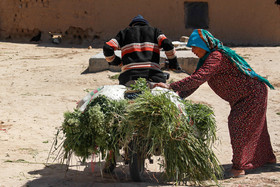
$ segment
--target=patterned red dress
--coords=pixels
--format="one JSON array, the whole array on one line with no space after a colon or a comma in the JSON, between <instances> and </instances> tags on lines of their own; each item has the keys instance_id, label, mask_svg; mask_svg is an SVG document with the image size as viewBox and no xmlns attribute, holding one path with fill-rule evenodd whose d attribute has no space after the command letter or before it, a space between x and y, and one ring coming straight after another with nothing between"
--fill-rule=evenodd
<instances>
[{"instance_id":1,"label":"patterned red dress","mask_svg":"<svg viewBox=\"0 0 280 187\"><path fill-rule=\"evenodd\" d=\"M257 168L274 159L275 159L272 148L269 135L267 129L266 113L267 107L267 88L265 84L244 74L240 71L230 62L228 58L218 51L213 51L207 58L202 66L190 76L182 80L170 84L170 86L174 91L178 91L179 95L184 98L191 94L202 84L207 81L212 90L223 99L229 102L231 109L228 119L228 124L230 135L233 152L232 167L233 169L244 170Z\"/></svg>"}]
</instances>

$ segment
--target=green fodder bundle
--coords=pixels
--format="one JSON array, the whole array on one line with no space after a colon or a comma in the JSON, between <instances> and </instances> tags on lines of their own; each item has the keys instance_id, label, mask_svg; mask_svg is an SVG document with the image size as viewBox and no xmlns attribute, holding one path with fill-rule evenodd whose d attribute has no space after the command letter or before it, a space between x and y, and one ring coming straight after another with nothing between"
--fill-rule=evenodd
<instances>
[{"instance_id":1,"label":"green fodder bundle","mask_svg":"<svg viewBox=\"0 0 280 187\"><path fill-rule=\"evenodd\" d=\"M103 159L107 152L112 150L115 154L119 154L119 149L128 147L129 143L133 140L137 146L134 151L145 153L147 156L160 151L164 159L163 165L167 178L179 182L191 182L196 184L200 184L209 179L217 181L217 176L221 175L222 170L212 149L212 143L216 138L216 127L214 114L211 108L202 104L194 104L189 101L180 101L180 107L170 100L171 94L167 92L161 94L153 95L147 88L146 80L141 79L131 88L142 92L136 99L131 101L125 100L116 101L102 95L95 98L91 101L83 112L77 109L72 112L65 112L64 119L61 129L63 133L64 137L62 145L64 159L69 159L73 153L84 161L93 153L101 153Z\"/></svg>"},{"instance_id":2,"label":"green fodder bundle","mask_svg":"<svg viewBox=\"0 0 280 187\"><path fill-rule=\"evenodd\" d=\"M200 103L192 103L191 101L187 100L183 100L182 102L183 102L185 107L185 111L189 119L189 122L194 129L193 130L197 132L197 136L196 137L200 139L210 146L216 139L216 123L214 113L212 109L208 106Z\"/></svg>"},{"instance_id":3,"label":"green fodder bundle","mask_svg":"<svg viewBox=\"0 0 280 187\"><path fill-rule=\"evenodd\" d=\"M201 107L200 110L205 110L199 115L192 114L198 110L190 110L192 104L189 102L185 102L186 110L185 115L169 98L168 93L153 95L149 92L145 92L136 99L135 102L129 105L127 109L128 113L126 117L126 125L123 125L123 131L126 135L130 136L133 131L137 136L136 140L138 147L136 151L144 151L148 154L151 154L159 148L163 150L162 156L164 156L165 163L164 164L165 172L169 179L175 180L179 182L186 182L201 183L205 180L213 180L217 181L217 175L220 175L222 171L217 159L214 153L208 143L208 139L215 140L215 132L207 133L207 129L215 130L215 121L213 121L212 111L206 107L205 108ZM191 121L192 116L193 117L205 118L202 120L195 119ZM197 137L197 131L202 130L199 137ZM131 140L131 137L125 137L126 140ZM196 128L192 127L196 124ZM205 127L209 125L212 127Z\"/></svg>"},{"instance_id":4,"label":"green fodder bundle","mask_svg":"<svg viewBox=\"0 0 280 187\"><path fill-rule=\"evenodd\" d=\"M106 97L101 95L96 98L88 105L86 110L82 112L76 109L72 112L66 112L64 115L64 121L61 128L65 137L63 144L64 152L64 158L70 158L73 152L76 156L80 156L84 162L92 153L100 153L105 156L106 151L119 149L119 139L118 132L119 126L123 120L122 119L126 109L127 101L125 100L119 101L111 100Z\"/></svg>"}]
</instances>

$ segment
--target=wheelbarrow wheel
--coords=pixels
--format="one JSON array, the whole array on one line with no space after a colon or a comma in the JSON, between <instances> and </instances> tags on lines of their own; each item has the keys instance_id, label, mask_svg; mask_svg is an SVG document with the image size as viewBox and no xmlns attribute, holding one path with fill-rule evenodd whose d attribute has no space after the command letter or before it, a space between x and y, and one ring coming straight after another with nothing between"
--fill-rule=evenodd
<instances>
[{"instance_id":1,"label":"wheelbarrow wheel","mask_svg":"<svg viewBox=\"0 0 280 187\"><path fill-rule=\"evenodd\" d=\"M105 165L103 169L103 172L109 174L109 173L113 173L114 170L116 166L116 164L115 160L109 160L105 162Z\"/></svg>"},{"instance_id":2,"label":"wheelbarrow wheel","mask_svg":"<svg viewBox=\"0 0 280 187\"><path fill-rule=\"evenodd\" d=\"M131 141L133 142L130 142L128 151L129 159L129 168L131 179L136 182L140 182L143 181L143 176L145 168L144 166L145 162L145 158L143 153L141 153L134 151L137 149L135 148L136 144L135 141Z\"/></svg>"},{"instance_id":3,"label":"wheelbarrow wheel","mask_svg":"<svg viewBox=\"0 0 280 187\"><path fill-rule=\"evenodd\" d=\"M116 166L116 160L114 151L110 151L108 156L107 156L105 164L103 170L104 173L112 173L114 170Z\"/></svg>"}]
</instances>

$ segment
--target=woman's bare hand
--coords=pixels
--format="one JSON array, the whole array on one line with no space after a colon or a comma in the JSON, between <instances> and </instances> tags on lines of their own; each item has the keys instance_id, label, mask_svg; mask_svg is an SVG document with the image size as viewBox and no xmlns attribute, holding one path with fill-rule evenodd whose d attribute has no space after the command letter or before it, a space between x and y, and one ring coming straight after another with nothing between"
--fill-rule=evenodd
<instances>
[{"instance_id":1,"label":"woman's bare hand","mask_svg":"<svg viewBox=\"0 0 280 187\"><path fill-rule=\"evenodd\" d=\"M157 83L153 86L156 87L160 87L170 89L170 85L169 84L160 82L161 83Z\"/></svg>"}]
</instances>

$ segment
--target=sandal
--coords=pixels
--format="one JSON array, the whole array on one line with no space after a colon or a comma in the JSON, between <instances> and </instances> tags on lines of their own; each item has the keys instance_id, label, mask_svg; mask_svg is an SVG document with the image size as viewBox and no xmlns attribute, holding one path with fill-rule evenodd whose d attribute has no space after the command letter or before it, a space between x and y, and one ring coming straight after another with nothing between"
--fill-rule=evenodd
<instances>
[{"instance_id":1,"label":"sandal","mask_svg":"<svg viewBox=\"0 0 280 187\"><path fill-rule=\"evenodd\" d=\"M240 178L245 176L245 171L243 170L238 170L232 169L229 171L224 173L224 179L236 178Z\"/></svg>"},{"instance_id":2,"label":"sandal","mask_svg":"<svg viewBox=\"0 0 280 187\"><path fill-rule=\"evenodd\" d=\"M276 164L277 163L276 159L277 158L273 159L267 162L267 164Z\"/></svg>"}]
</instances>

